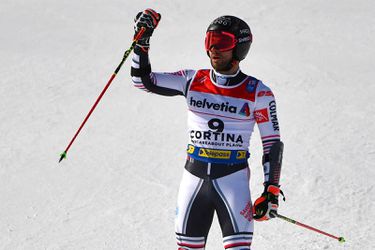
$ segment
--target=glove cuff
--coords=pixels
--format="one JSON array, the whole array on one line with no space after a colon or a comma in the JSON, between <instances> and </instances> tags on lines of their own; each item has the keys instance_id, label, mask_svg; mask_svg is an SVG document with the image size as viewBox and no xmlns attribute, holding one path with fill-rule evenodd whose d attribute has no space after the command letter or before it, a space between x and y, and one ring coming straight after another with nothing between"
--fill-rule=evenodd
<instances>
[{"instance_id":1,"label":"glove cuff","mask_svg":"<svg viewBox=\"0 0 375 250\"><path fill-rule=\"evenodd\" d=\"M284 194L282 190L280 190L280 185L278 185L270 183L264 183L265 189L263 194L270 193L274 195L276 197L277 197L281 194L283 198L283 202L284 201L286 200Z\"/></svg>"},{"instance_id":2,"label":"glove cuff","mask_svg":"<svg viewBox=\"0 0 375 250\"><path fill-rule=\"evenodd\" d=\"M266 191L273 194L273 195L278 196L280 193L280 188L278 186L274 185L270 185L266 186Z\"/></svg>"}]
</instances>

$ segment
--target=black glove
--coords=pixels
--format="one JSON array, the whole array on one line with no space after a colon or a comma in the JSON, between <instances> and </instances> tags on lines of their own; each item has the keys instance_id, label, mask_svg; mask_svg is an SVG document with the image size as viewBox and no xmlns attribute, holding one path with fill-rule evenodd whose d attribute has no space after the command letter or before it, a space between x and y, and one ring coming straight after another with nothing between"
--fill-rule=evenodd
<instances>
[{"instance_id":1,"label":"black glove","mask_svg":"<svg viewBox=\"0 0 375 250\"><path fill-rule=\"evenodd\" d=\"M137 45L138 45L143 48L148 49L149 47L149 40L158 24L161 18L161 15L155 11L151 9L147 9L142 12L139 12L134 20L135 22L134 26L135 34L136 35L140 30L143 26L145 29L145 31L140 39L138 40Z\"/></svg>"},{"instance_id":2,"label":"black glove","mask_svg":"<svg viewBox=\"0 0 375 250\"><path fill-rule=\"evenodd\" d=\"M253 218L258 221L261 221L268 220L275 217L274 213L277 213L278 205L278 198L280 193L282 193L278 186L276 185L269 184L265 184L265 189L262 195L257 199L256 200L253 207Z\"/></svg>"}]
</instances>

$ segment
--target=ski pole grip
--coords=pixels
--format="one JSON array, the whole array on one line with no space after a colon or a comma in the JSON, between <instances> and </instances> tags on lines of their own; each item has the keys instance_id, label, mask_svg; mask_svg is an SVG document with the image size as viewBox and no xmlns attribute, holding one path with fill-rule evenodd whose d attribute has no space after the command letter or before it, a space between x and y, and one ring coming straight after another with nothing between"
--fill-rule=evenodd
<instances>
[{"instance_id":1,"label":"ski pole grip","mask_svg":"<svg viewBox=\"0 0 375 250\"><path fill-rule=\"evenodd\" d=\"M143 34L146 30L146 28L145 27L141 27L140 31L138 32L134 38L134 41L138 41L142 36Z\"/></svg>"}]
</instances>

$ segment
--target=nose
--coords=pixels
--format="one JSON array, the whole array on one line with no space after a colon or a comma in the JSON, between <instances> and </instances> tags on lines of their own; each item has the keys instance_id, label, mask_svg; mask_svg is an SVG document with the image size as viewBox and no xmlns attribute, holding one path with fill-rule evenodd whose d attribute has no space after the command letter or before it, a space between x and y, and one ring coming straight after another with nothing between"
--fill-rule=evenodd
<instances>
[{"instance_id":1,"label":"nose","mask_svg":"<svg viewBox=\"0 0 375 250\"><path fill-rule=\"evenodd\" d=\"M221 51L217 49L215 45L212 45L209 49L210 53L211 52L219 53Z\"/></svg>"}]
</instances>

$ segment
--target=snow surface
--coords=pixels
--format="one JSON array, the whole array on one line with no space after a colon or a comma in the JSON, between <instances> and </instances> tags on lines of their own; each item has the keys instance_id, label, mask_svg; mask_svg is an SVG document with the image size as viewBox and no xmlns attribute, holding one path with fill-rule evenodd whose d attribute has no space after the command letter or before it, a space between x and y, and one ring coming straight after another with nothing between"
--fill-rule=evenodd
<instances>
[{"instance_id":1,"label":"snow surface","mask_svg":"<svg viewBox=\"0 0 375 250\"><path fill-rule=\"evenodd\" d=\"M280 213L347 239L345 244L277 219L256 224L253 249L286 249L290 250L313 249L375 249L374 221L375 137L374 114L375 2L371 0L346 0L224 1L170 0L158 1L82 0L78 1L56 0L1 0L0 5L0 121L0 249L46 249L50 250L103 249L176 249L174 234L174 214L177 191L184 163L187 138L186 131L186 106L182 97L168 98L144 93L132 87L129 71L130 61L126 63L68 153L68 158L58 165L59 155L67 145L129 46L133 33L133 18L138 11L151 7L162 13L162 20L152 39L151 60L154 71L174 71L187 68L206 68L210 66L203 47L205 29L214 18L226 14L238 15L249 23L255 37L249 56L240 64L243 71L261 79L273 89L278 102L278 110L285 150L281 184L287 198L280 206ZM251 187L254 200L262 190L261 145L257 130L250 148L253 156L250 160L252 172ZM222 249L220 229L215 219L208 240L207 249Z\"/></svg>"}]
</instances>

